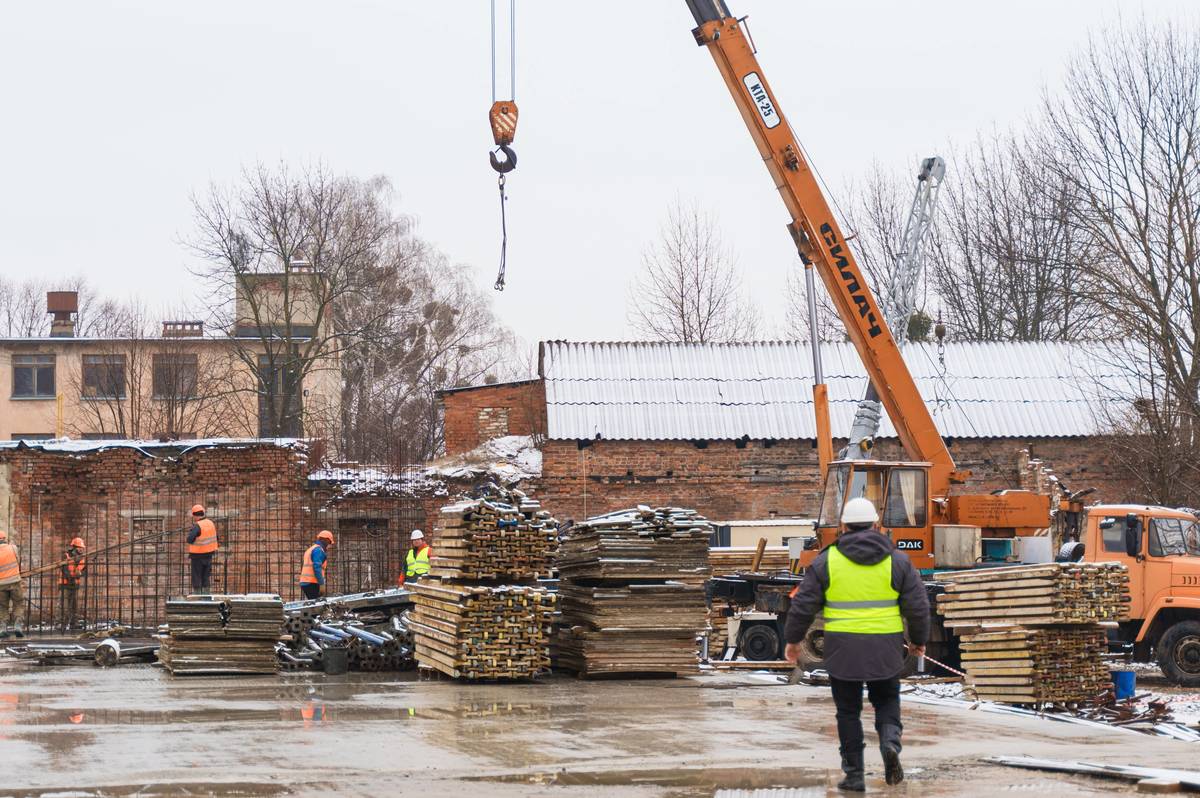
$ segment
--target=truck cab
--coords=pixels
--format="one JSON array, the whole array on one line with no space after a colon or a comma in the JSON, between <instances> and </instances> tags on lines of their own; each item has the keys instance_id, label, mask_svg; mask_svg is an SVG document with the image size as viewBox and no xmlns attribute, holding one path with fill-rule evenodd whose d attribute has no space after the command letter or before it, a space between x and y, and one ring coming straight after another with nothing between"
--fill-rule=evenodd
<instances>
[{"instance_id":1,"label":"truck cab","mask_svg":"<svg viewBox=\"0 0 1200 798\"><path fill-rule=\"evenodd\" d=\"M1127 566L1130 580L1130 620L1120 624L1120 641L1133 645L1135 658L1143 661L1156 660L1169 680L1188 687L1200 686L1200 521L1190 512L1146 505L1099 505L1087 508L1086 523L1081 541L1084 545L1083 559L1092 562L1121 562Z\"/></svg>"}]
</instances>

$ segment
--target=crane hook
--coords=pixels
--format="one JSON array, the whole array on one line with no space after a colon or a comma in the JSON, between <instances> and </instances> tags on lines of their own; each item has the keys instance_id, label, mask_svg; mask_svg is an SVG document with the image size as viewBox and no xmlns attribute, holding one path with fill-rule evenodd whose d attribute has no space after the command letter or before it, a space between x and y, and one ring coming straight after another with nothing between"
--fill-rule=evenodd
<instances>
[{"instance_id":1,"label":"crane hook","mask_svg":"<svg viewBox=\"0 0 1200 798\"><path fill-rule=\"evenodd\" d=\"M502 175L512 171L516 168L517 162L517 158L516 154L507 144L501 143L496 150L489 153L489 158L493 169ZM497 157L497 152L503 153L505 157L503 160Z\"/></svg>"}]
</instances>

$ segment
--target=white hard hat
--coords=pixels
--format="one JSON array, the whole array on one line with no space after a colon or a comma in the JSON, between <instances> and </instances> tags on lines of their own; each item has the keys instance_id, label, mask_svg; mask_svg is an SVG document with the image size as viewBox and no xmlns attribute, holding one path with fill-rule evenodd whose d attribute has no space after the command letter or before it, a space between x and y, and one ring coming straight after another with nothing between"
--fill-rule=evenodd
<instances>
[{"instance_id":1,"label":"white hard hat","mask_svg":"<svg viewBox=\"0 0 1200 798\"><path fill-rule=\"evenodd\" d=\"M844 507L841 520L845 524L874 524L880 519L873 503L868 499L860 497L849 500Z\"/></svg>"},{"instance_id":2,"label":"white hard hat","mask_svg":"<svg viewBox=\"0 0 1200 798\"><path fill-rule=\"evenodd\" d=\"M419 529L414 529L411 534L410 537L411 540L418 540L424 538L423 532Z\"/></svg>"}]
</instances>

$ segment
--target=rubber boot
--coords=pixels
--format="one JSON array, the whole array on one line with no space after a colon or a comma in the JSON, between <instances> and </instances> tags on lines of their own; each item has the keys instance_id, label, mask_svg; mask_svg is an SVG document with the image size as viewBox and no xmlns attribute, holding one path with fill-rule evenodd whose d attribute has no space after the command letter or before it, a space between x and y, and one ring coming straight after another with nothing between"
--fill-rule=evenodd
<instances>
[{"instance_id":1,"label":"rubber boot","mask_svg":"<svg viewBox=\"0 0 1200 798\"><path fill-rule=\"evenodd\" d=\"M841 767L845 776L837 785L839 790L849 792L865 792L864 771L864 760L863 751L861 750L850 752L841 752Z\"/></svg>"},{"instance_id":2,"label":"rubber boot","mask_svg":"<svg viewBox=\"0 0 1200 798\"><path fill-rule=\"evenodd\" d=\"M16 638L24 638L24 633L21 625L17 624L14 630L14 634Z\"/></svg>"},{"instance_id":3,"label":"rubber boot","mask_svg":"<svg viewBox=\"0 0 1200 798\"><path fill-rule=\"evenodd\" d=\"M893 725L884 725L880 730L880 750L885 766L885 780L888 785L896 785L903 781L904 775L899 755L902 748L901 741L901 728Z\"/></svg>"}]
</instances>

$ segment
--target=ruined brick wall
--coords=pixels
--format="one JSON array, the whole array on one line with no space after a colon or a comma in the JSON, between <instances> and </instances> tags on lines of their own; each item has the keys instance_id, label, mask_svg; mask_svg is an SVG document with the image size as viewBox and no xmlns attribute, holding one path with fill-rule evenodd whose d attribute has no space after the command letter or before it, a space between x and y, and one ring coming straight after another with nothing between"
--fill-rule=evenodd
<instances>
[{"instance_id":1,"label":"ruined brick wall","mask_svg":"<svg viewBox=\"0 0 1200 798\"><path fill-rule=\"evenodd\" d=\"M814 517L818 512L821 488L817 475L817 453L811 441L781 441L771 445L752 440L740 449L733 441L712 441L704 448L682 441L595 441L581 450L575 441L555 441L545 442L542 477L530 485L548 509L560 518L578 519L640 503L681 505L695 508L711 519L724 520L795 516ZM1064 438L1056 439L953 440L949 445L958 465L974 473L964 492L1021 487L1022 448L1046 463L1073 491L1095 485L1097 501L1130 501L1130 485L1101 439ZM878 459L903 459L897 441L882 441L877 448Z\"/></svg>"},{"instance_id":2,"label":"ruined brick wall","mask_svg":"<svg viewBox=\"0 0 1200 798\"><path fill-rule=\"evenodd\" d=\"M509 383L456 390L444 393L440 396L444 413L444 430L446 454L452 455L470 451L489 439L510 435L543 435L546 427L546 407L544 382L536 381Z\"/></svg>"}]
</instances>

